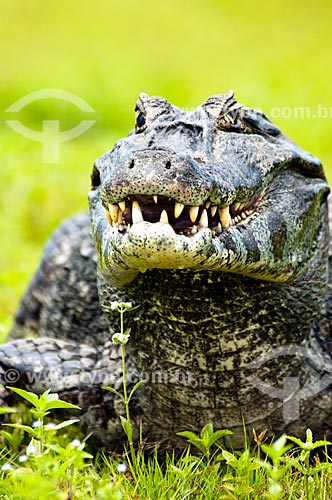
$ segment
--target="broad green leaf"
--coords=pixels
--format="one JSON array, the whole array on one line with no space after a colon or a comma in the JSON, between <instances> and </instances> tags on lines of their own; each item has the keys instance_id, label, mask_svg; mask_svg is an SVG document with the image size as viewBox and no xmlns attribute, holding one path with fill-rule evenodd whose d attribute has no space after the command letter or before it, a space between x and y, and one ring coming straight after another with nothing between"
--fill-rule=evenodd
<instances>
[{"instance_id":1,"label":"broad green leaf","mask_svg":"<svg viewBox=\"0 0 332 500\"><path fill-rule=\"evenodd\" d=\"M273 467L271 463L269 462L257 459L255 459L255 463L259 466L269 471L272 471Z\"/></svg>"},{"instance_id":2,"label":"broad green leaf","mask_svg":"<svg viewBox=\"0 0 332 500\"><path fill-rule=\"evenodd\" d=\"M320 440L316 441L311 445L311 450L315 449L319 447L327 446L332 444L330 441Z\"/></svg>"},{"instance_id":3,"label":"broad green leaf","mask_svg":"<svg viewBox=\"0 0 332 500\"><path fill-rule=\"evenodd\" d=\"M80 456L85 459L93 459L94 457L94 456L87 452L82 450L80 450Z\"/></svg>"},{"instance_id":4,"label":"broad green leaf","mask_svg":"<svg viewBox=\"0 0 332 500\"><path fill-rule=\"evenodd\" d=\"M20 429L26 432L27 432L32 435L36 435L36 430L33 428L32 427L17 423L13 423L15 424L3 424L3 425L15 428Z\"/></svg>"},{"instance_id":5,"label":"broad green leaf","mask_svg":"<svg viewBox=\"0 0 332 500\"><path fill-rule=\"evenodd\" d=\"M219 439L227 435L229 435L233 434L232 431L226 430L218 430L220 431L215 431L208 439L208 446L210 447Z\"/></svg>"},{"instance_id":6,"label":"broad green leaf","mask_svg":"<svg viewBox=\"0 0 332 500\"><path fill-rule=\"evenodd\" d=\"M315 449L319 447L326 446L332 444L331 442L323 440L320 440L313 442L311 429L307 429L306 434L306 443L301 440L293 436L287 436L287 438L295 443L303 450L310 451Z\"/></svg>"},{"instance_id":7,"label":"broad green leaf","mask_svg":"<svg viewBox=\"0 0 332 500\"><path fill-rule=\"evenodd\" d=\"M45 410L55 409L80 409L78 410L82 409L78 406L65 401L59 400L61 399L55 399L57 400L52 400L48 402L47 402Z\"/></svg>"},{"instance_id":8,"label":"broad green leaf","mask_svg":"<svg viewBox=\"0 0 332 500\"><path fill-rule=\"evenodd\" d=\"M213 436L217 438L215 439L220 439L220 438L225 436L228 435L232 435L233 433L233 432L227 429L222 429L224 430L218 430L213 433Z\"/></svg>"},{"instance_id":9,"label":"broad green leaf","mask_svg":"<svg viewBox=\"0 0 332 500\"><path fill-rule=\"evenodd\" d=\"M6 388L16 393L36 407L38 407L39 403L39 397L35 394L31 392L29 392L25 390L13 387L7 386Z\"/></svg>"},{"instance_id":10,"label":"broad green leaf","mask_svg":"<svg viewBox=\"0 0 332 500\"><path fill-rule=\"evenodd\" d=\"M201 437L204 441L207 437L208 440L210 437L213 433L213 426L210 422L203 427L203 428L201 432Z\"/></svg>"},{"instance_id":11,"label":"broad green leaf","mask_svg":"<svg viewBox=\"0 0 332 500\"><path fill-rule=\"evenodd\" d=\"M59 400L59 397L57 393L49 393L49 390L42 394L40 398L46 398L44 399L48 402L52 401Z\"/></svg>"},{"instance_id":12,"label":"broad green leaf","mask_svg":"<svg viewBox=\"0 0 332 500\"><path fill-rule=\"evenodd\" d=\"M57 430L61 429L78 422L81 420L79 419L71 419L62 422L56 425L51 427L52 428L47 428L47 424L45 427L45 430L51 430L49 431Z\"/></svg>"},{"instance_id":13,"label":"broad green leaf","mask_svg":"<svg viewBox=\"0 0 332 500\"><path fill-rule=\"evenodd\" d=\"M308 428L306 431L306 442L307 444L312 443L313 443L313 435L311 429Z\"/></svg>"},{"instance_id":14,"label":"broad green leaf","mask_svg":"<svg viewBox=\"0 0 332 500\"><path fill-rule=\"evenodd\" d=\"M279 452L284 449L286 444L287 438L287 436L286 435L282 435L281 437L274 442L271 446L271 449L272 447L274 451L275 450Z\"/></svg>"},{"instance_id":15,"label":"broad green leaf","mask_svg":"<svg viewBox=\"0 0 332 500\"><path fill-rule=\"evenodd\" d=\"M190 431L180 431L182 432L178 432L177 435L187 438L188 440L192 440L192 439L196 440L200 440L201 438L197 435L194 433Z\"/></svg>"},{"instance_id":16,"label":"broad green leaf","mask_svg":"<svg viewBox=\"0 0 332 500\"><path fill-rule=\"evenodd\" d=\"M0 414L15 413L17 412L17 409L16 408L8 407L1 407L0 410Z\"/></svg>"},{"instance_id":17,"label":"broad green leaf","mask_svg":"<svg viewBox=\"0 0 332 500\"><path fill-rule=\"evenodd\" d=\"M116 390L112 387L108 386L103 386L103 389L108 391L111 392L116 395L121 399L123 400L123 396L120 392Z\"/></svg>"},{"instance_id":18,"label":"broad green leaf","mask_svg":"<svg viewBox=\"0 0 332 500\"><path fill-rule=\"evenodd\" d=\"M298 470L303 474L307 473L306 472L306 468L300 461L295 458L289 458L287 461L287 466L296 468Z\"/></svg>"},{"instance_id":19,"label":"broad green leaf","mask_svg":"<svg viewBox=\"0 0 332 500\"><path fill-rule=\"evenodd\" d=\"M222 450L222 451L221 455L217 456L225 460L227 464L233 464L237 462L238 460L236 456L230 452L229 452L226 450Z\"/></svg>"},{"instance_id":20,"label":"broad green leaf","mask_svg":"<svg viewBox=\"0 0 332 500\"><path fill-rule=\"evenodd\" d=\"M121 423L125 433L128 438L129 442L133 441L132 440L132 435L133 433L131 423L126 418L121 415L120 416Z\"/></svg>"},{"instance_id":21,"label":"broad green leaf","mask_svg":"<svg viewBox=\"0 0 332 500\"><path fill-rule=\"evenodd\" d=\"M177 435L184 437L193 445L196 447L205 454L207 450L207 447L204 442L203 439L198 436L194 433L190 431L185 431L181 432L178 432Z\"/></svg>"},{"instance_id":22,"label":"broad green leaf","mask_svg":"<svg viewBox=\"0 0 332 500\"><path fill-rule=\"evenodd\" d=\"M129 403L132 397L135 392L140 386L146 382L146 380L139 380L141 381L137 382L131 391L128 398L128 403Z\"/></svg>"},{"instance_id":23,"label":"broad green leaf","mask_svg":"<svg viewBox=\"0 0 332 500\"><path fill-rule=\"evenodd\" d=\"M291 445L286 445L287 437L286 435L282 435L279 439L272 444L271 445L263 444L261 446L262 449L267 456L268 456L275 462L279 461L281 456L282 456L293 446Z\"/></svg>"},{"instance_id":24,"label":"broad green leaf","mask_svg":"<svg viewBox=\"0 0 332 500\"><path fill-rule=\"evenodd\" d=\"M287 436L287 440L288 439L292 441L300 447L303 448L305 444L302 440L293 436Z\"/></svg>"}]
</instances>

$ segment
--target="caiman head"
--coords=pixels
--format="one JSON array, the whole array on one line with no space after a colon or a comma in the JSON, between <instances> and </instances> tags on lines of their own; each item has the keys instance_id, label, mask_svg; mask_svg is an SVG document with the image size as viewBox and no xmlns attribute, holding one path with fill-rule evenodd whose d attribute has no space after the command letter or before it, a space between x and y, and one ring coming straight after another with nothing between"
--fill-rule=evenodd
<instances>
[{"instance_id":1,"label":"caiman head","mask_svg":"<svg viewBox=\"0 0 332 500\"><path fill-rule=\"evenodd\" d=\"M231 90L226 94L214 95L193 111L183 111L163 98L141 94L136 105L136 128L128 137L118 141L114 147L95 162L92 174L92 188L89 195L93 236L96 244L100 270L106 280L121 289L134 280L139 273L151 269L185 269L195 271L207 270L237 273L260 279L281 282L293 281L306 272L318 248L326 247L326 199L329 191L320 161L293 143L261 112L238 105Z\"/></svg>"}]
</instances>

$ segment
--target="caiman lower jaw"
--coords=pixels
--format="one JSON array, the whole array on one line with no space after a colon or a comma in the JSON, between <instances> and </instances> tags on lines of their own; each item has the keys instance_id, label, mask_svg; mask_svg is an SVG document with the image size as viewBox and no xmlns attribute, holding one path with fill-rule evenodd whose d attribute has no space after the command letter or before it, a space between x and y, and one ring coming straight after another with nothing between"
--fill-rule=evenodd
<instances>
[{"instance_id":1,"label":"caiman lower jaw","mask_svg":"<svg viewBox=\"0 0 332 500\"><path fill-rule=\"evenodd\" d=\"M200 230L208 228L212 231L212 236L216 236L229 227L244 223L255 215L255 211L262 194L244 202L238 202L236 201L229 206L223 207L213 204L211 200L207 200L204 205L196 206L185 205L173 199L162 196L155 195L151 196L137 195L133 195L115 204L108 204L106 211L106 215L110 225L119 231L124 233L130 230L131 226L143 222L169 224L175 232L180 235L191 236L195 234Z\"/></svg>"}]
</instances>

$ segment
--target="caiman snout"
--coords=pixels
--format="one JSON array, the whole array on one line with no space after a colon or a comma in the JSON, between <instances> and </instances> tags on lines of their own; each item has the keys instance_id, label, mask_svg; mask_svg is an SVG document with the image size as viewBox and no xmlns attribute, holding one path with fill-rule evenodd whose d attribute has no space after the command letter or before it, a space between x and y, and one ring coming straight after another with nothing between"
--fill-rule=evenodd
<instances>
[{"instance_id":1,"label":"caiman snout","mask_svg":"<svg viewBox=\"0 0 332 500\"><path fill-rule=\"evenodd\" d=\"M122 157L117 154L110 158L111 166L107 178L103 184L103 193L110 203L117 203L133 195L158 195L174 199L186 205L201 205L210 195L213 185L213 177L203 169L201 164L187 154L180 154L169 149L159 148L148 148L137 151L133 151L131 155L126 154Z\"/></svg>"}]
</instances>

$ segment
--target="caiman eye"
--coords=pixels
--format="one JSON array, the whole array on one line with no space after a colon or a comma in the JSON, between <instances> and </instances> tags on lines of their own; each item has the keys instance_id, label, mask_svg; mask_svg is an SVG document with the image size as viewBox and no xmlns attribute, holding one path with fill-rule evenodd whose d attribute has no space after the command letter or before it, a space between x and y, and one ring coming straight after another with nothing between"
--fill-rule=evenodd
<instances>
[{"instance_id":1,"label":"caiman eye","mask_svg":"<svg viewBox=\"0 0 332 500\"><path fill-rule=\"evenodd\" d=\"M145 126L146 122L146 120L145 115L141 112L140 111L137 115L136 120L136 129L141 129Z\"/></svg>"},{"instance_id":2,"label":"caiman eye","mask_svg":"<svg viewBox=\"0 0 332 500\"><path fill-rule=\"evenodd\" d=\"M94 189L98 188L100 185L101 184L100 173L97 167L94 164L93 169L91 175L91 188Z\"/></svg>"}]
</instances>

